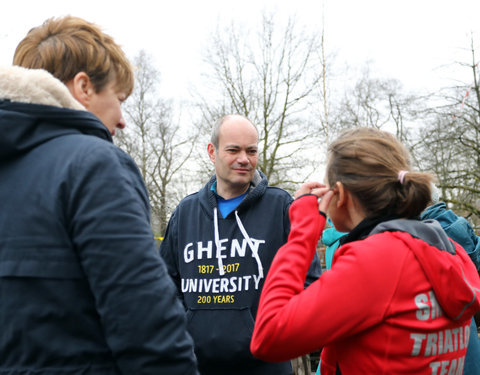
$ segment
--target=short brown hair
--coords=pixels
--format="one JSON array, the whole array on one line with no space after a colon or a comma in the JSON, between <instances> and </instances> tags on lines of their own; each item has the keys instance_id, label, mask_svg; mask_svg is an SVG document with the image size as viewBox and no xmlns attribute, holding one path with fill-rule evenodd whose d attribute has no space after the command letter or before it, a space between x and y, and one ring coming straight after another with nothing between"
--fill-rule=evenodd
<instances>
[{"instance_id":1,"label":"short brown hair","mask_svg":"<svg viewBox=\"0 0 480 375\"><path fill-rule=\"evenodd\" d=\"M333 187L337 181L342 183L348 191L355 196L369 218L393 216L404 218L415 218L425 209L431 200L431 188L434 178L430 173L415 172L411 170L409 153L403 145L390 133L371 128L362 127L346 131L329 146L329 159L327 167L327 177L329 185ZM399 180L399 171L408 171L404 177Z\"/></svg>"},{"instance_id":2,"label":"short brown hair","mask_svg":"<svg viewBox=\"0 0 480 375\"><path fill-rule=\"evenodd\" d=\"M26 36L17 46L14 56L13 64L32 69L45 69L64 83L70 82L78 72L85 72L91 80L96 92L100 92L109 83L114 79L116 89L124 92L129 96L133 90L134 80L133 69L121 48L114 42L113 38L101 31L100 27L77 17L68 16L60 18L50 18L41 25L30 30Z\"/></svg>"}]
</instances>

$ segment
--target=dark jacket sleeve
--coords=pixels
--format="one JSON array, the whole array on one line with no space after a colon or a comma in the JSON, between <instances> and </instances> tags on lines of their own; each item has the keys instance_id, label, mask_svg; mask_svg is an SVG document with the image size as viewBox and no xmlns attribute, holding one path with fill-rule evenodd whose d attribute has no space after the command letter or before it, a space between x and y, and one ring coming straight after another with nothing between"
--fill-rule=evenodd
<instances>
[{"instance_id":1,"label":"dark jacket sleeve","mask_svg":"<svg viewBox=\"0 0 480 375\"><path fill-rule=\"evenodd\" d=\"M168 272L175 284L177 289L177 295L179 299L183 302L183 293L181 293L180 278L178 266L178 255L179 253L177 248L178 228L178 222L177 217L178 207L173 213L169 221L164 238L160 245L160 254L166 264Z\"/></svg>"},{"instance_id":2,"label":"dark jacket sleeve","mask_svg":"<svg viewBox=\"0 0 480 375\"><path fill-rule=\"evenodd\" d=\"M322 269L320 259L317 253L315 253L311 264L308 270L305 282L305 288L309 286L312 283L319 278L322 273ZM285 242L287 241L290 230L290 225L289 210L293 199L290 199L284 210L284 220L285 222L284 227L288 229L285 235Z\"/></svg>"},{"instance_id":3,"label":"dark jacket sleeve","mask_svg":"<svg viewBox=\"0 0 480 375\"><path fill-rule=\"evenodd\" d=\"M149 200L143 181L133 160L112 144L107 147L89 147L75 169L75 173L68 191L69 200L66 212L70 232L83 269L91 289L104 332L105 339L112 352L121 374L197 374L193 342L186 330L186 320L182 306L176 296L175 286L168 275L166 267L156 248L149 221Z\"/></svg>"},{"instance_id":4,"label":"dark jacket sleeve","mask_svg":"<svg viewBox=\"0 0 480 375\"><path fill-rule=\"evenodd\" d=\"M317 253L315 253L314 257L311 264L306 276L305 287L309 287L308 286L319 278L322 272L321 263L319 257Z\"/></svg>"}]
</instances>

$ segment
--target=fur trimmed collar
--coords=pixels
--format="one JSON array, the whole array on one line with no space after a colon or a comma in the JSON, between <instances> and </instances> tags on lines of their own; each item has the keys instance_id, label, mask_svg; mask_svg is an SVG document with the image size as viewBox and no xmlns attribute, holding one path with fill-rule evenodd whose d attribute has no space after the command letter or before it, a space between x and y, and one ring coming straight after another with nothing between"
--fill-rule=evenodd
<instances>
[{"instance_id":1,"label":"fur trimmed collar","mask_svg":"<svg viewBox=\"0 0 480 375\"><path fill-rule=\"evenodd\" d=\"M71 94L67 87L59 80L45 70L37 69L28 69L17 66L0 66L0 99L7 99L11 101L18 102L45 105L78 110L86 110Z\"/></svg>"}]
</instances>

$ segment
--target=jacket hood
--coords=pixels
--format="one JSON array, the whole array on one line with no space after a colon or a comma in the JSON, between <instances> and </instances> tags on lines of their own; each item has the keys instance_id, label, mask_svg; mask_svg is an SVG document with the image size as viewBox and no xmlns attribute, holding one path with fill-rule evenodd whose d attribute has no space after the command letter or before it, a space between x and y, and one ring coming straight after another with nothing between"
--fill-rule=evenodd
<instances>
[{"instance_id":1,"label":"jacket hood","mask_svg":"<svg viewBox=\"0 0 480 375\"><path fill-rule=\"evenodd\" d=\"M257 170L251 183L250 187L246 196L236 209L239 213L250 206L263 196L268 186L268 182L266 176L261 172ZM213 218L213 211L217 206L217 201L215 193L210 189L216 180L216 175L213 175L209 181L199 192L200 203L204 211L209 218Z\"/></svg>"},{"instance_id":2,"label":"jacket hood","mask_svg":"<svg viewBox=\"0 0 480 375\"><path fill-rule=\"evenodd\" d=\"M449 237L462 246L467 252L477 268L480 266L480 261L479 257L480 251L480 239L474 232L470 224L465 218L457 216L454 212L446 208L446 204L444 202L440 202L429 207L421 214L421 219L433 219L438 221Z\"/></svg>"},{"instance_id":3,"label":"jacket hood","mask_svg":"<svg viewBox=\"0 0 480 375\"><path fill-rule=\"evenodd\" d=\"M446 315L453 320L465 320L471 318L480 308L480 282L476 268L466 253L460 246L449 239L439 223L434 220L419 221L415 220L400 220L383 222L375 227L370 235L387 231L395 232L399 231L409 233L414 240L405 240L405 244L410 248L431 284L437 300Z\"/></svg>"},{"instance_id":4,"label":"jacket hood","mask_svg":"<svg viewBox=\"0 0 480 375\"><path fill-rule=\"evenodd\" d=\"M10 158L27 152L33 148L53 138L64 135L78 133L95 135L111 142L112 138L108 130L95 115L86 111L82 105L75 100L63 83L44 70L30 69L15 66L11 67L0 67L0 158Z\"/></svg>"}]
</instances>

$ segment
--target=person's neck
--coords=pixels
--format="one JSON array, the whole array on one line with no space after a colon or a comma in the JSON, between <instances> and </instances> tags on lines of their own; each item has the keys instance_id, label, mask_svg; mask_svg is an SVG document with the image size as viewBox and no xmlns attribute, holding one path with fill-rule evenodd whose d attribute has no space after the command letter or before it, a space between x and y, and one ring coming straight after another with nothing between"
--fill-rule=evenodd
<instances>
[{"instance_id":1,"label":"person's neck","mask_svg":"<svg viewBox=\"0 0 480 375\"><path fill-rule=\"evenodd\" d=\"M248 189L250 185L251 184L248 184L244 186L239 187L229 186L223 186L217 179L217 194L224 199L231 199L239 196L245 193Z\"/></svg>"}]
</instances>

